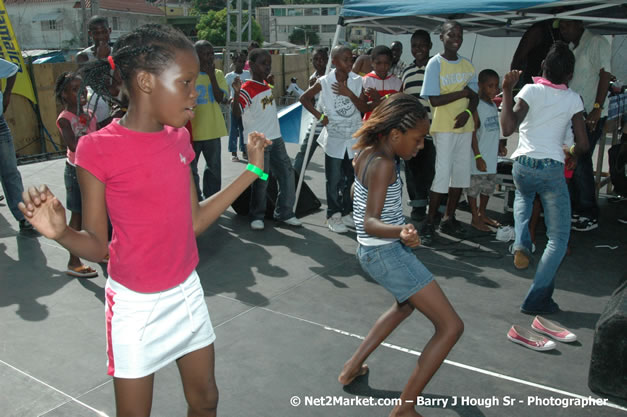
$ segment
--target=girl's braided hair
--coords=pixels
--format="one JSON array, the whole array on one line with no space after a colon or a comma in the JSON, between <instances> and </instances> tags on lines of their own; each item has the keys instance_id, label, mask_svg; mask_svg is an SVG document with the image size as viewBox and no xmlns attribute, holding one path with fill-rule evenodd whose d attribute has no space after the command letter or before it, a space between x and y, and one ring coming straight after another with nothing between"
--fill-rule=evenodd
<instances>
[{"instance_id":1,"label":"girl's braided hair","mask_svg":"<svg viewBox=\"0 0 627 417\"><path fill-rule=\"evenodd\" d=\"M114 44L112 58L115 66L115 70L119 72L122 81L127 90L130 91L130 81L136 71L143 70L159 75L174 58L177 50L189 50L194 51L194 47L190 40L181 32L168 25L152 24L147 24L139 27L133 31L124 35ZM112 79L112 69L110 63L106 60L99 60L87 63L80 71L83 77L83 83L81 90L88 84L96 94L111 102L118 102L116 98L111 96L109 89Z\"/></svg>"},{"instance_id":2,"label":"girl's braided hair","mask_svg":"<svg viewBox=\"0 0 627 417\"><path fill-rule=\"evenodd\" d=\"M359 138L357 143L354 145L354 149L360 150L370 146L375 146L381 139L386 137L390 133L392 129L396 129L402 133L406 133L408 129L414 129L418 121L427 119L427 111L417 98L411 95L403 93L395 93L382 101L374 110L369 118L353 136Z\"/></svg>"},{"instance_id":3,"label":"girl's braided hair","mask_svg":"<svg viewBox=\"0 0 627 417\"><path fill-rule=\"evenodd\" d=\"M65 104L62 96L66 87L68 83L75 79L79 78L78 74L70 71L65 71L58 76L55 83L54 93L56 100L61 104Z\"/></svg>"}]
</instances>

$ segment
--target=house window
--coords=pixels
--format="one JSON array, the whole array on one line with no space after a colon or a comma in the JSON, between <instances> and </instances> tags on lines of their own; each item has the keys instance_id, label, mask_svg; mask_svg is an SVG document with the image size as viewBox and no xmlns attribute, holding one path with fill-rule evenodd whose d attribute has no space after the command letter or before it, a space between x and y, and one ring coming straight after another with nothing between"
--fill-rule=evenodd
<instances>
[{"instance_id":1,"label":"house window","mask_svg":"<svg viewBox=\"0 0 627 417\"><path fill-rule=\"evenodd\" d=\"M322 32L325 33L334 33L336 30L336 25L322 25Z\"/></svg>"},{"instance_id":2,"label":"house window","mask_svg":"<svg viewBox=\"0 0 627 417\"><path fill-rule=\"evenodd\" d=\"M302 8L298 8L294 9L290 8L291 9L287 9L287 15L290 16L303 16L303 10Z\"/></svg>"},{"instance_id":3,"label":"house window","mask_svg":"<svg viewBox=\"0 0 627 417\"><path fill-rule=\"evenodd\" d=\"M288 33L288 26L286 25L278 25L278 29L279 33Z\"/></svg>"},{"instance_id":4,"label":"house window","mask_svg":"<svg viewBox=\"0 0 627 417\"><path fill-rule=\"evenodd\" d=\"M273 8L272 11L272 15L275 16L286 16L286 9L284 8Z\"/></svg>"},{"instance_id":5,"label":"house window","mask_svg":"<svg viewBox=\"0 0 627 417\"><path fill-rule=\"evenodd\" d=\"M322 15L337 15L337 9L334 7L323 7L322 10Z\"/></svg>"},{"instance_id":6,"label":"house window","mask_svg":"<svg viewBox=\"0 0 627 417\"><path fill-rule=\"evenodd\" d=\"M120 18L116 16L114 16L111 21L112 23L112 30L119 31L117 30L122 30L121 25Z\"/></svg>"},{"instance_id":7,"label":"house window","mask_svg":"<svg viewBox=\"0 0 627 417\"><path fill-rule=\"evenodd\" d=\"M319 16L320 14L320 8L307 8L305 9L304 10L304 15L307 16Z\"/></svg>"},{"instance_id":8,"label":"house window","mask_svg":"<svg viewBox=\"0 0 627 417\"><path fill-rule=\"evenodd\" d=\"M41 30L44 31L48 31L61 30L63 29L62 22L54 20L44 20L42 21L41 22Z\"/></svg>"}]
</instances>

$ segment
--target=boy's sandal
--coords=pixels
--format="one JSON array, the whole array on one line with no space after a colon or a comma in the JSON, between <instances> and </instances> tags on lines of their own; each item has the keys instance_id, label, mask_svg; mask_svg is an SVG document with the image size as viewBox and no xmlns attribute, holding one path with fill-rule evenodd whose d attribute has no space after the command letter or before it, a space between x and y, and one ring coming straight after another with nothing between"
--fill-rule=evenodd
<instances>
[{"instance_id":1,"label":"boy's sandal","mask_svg":"<svg viewBox=\"0 0 627 417\"><path fill-rule=\"evenodd\" d=\"M70 276L81 278L92 278L97 276L98 272L92 268L86 265L82 265L75 267L68 267L66 274Z\"/></svg>"},{"instance_id":2,"label":"boy's sandal","mask_svg":"<svg viewBox=\"0 0 627 417\"><path fill-rule=\"evenodd\" d=\"M234 162L239 162L239 158L237 156L233 155L231 158L231 161Z\"/></svg>"},{"instance_id":3,"label":"boy's sandal","mask_svg":"<svg viewBox=\"0 0 627 417\"><path fill-rule=\"evenodd\" d=\"M108 252L102 260L101 263L108 263L110 258L109 254Z\"/></svg>"}]
</instances>

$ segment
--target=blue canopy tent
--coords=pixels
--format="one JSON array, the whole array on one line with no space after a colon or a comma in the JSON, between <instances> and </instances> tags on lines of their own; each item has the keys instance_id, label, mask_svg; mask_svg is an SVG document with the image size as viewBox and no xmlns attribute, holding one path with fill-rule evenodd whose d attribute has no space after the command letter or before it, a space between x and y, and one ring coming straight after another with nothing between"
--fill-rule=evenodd
<instances>
[{"instance_id":1,"label":"blue canopy tent","mask_svg":"<svg viewBox=\"0 0 627 417\"><path fill-rule=\"evenodd\" d=\"M433 32L444 20L451 19L459 21L467 31L488 36L520 36L529 26L538 21L556 18L565 18L584 21L588 29L601 34L612 34L627 33L627 3L622 0L564 0L560 1L532 0L398 0L387 2L376 0L345 0L341 14L340 24L345 25L357 24L361 26L372 27L378 31L395 34L404 33L412 33L417 27Z\"/></svg>"},{"instance_id":2,"label":"blue canopy tent","mask_svg":"<svg viewBox=\"0 0 627 417\"><path fill-rule=\"evenodd\" d=\"M434 33L445 20L453 19L461 23L466 31L488 36L522 36L526 29L535 23L544 20L559 18L584 21L587 29L600 34L627 34L627 3L623 0L565 0L557 1L535 0L392 0L388 1L376 0L344 0L332 48L338 44L340 30L341 26L356 25L373 28L379 32L394 34L412 33L418 28ZM303 165L296 192L296 203L299 195L306 164ZM311 128L305 159L306 161L315 131ZM330 70L331 60L328 61L326 73Z\"/></svg>"}]
</instances>

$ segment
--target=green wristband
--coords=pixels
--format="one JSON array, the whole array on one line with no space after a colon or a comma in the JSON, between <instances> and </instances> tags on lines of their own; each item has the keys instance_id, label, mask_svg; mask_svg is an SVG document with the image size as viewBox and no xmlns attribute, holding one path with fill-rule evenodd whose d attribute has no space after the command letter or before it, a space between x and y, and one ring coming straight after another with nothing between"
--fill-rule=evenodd
<instances>
[{"instance_id":1,"label":"green wristband","mask_svg":"<svg viewBox=\"0 0 627 417\"><path fill-rule=\"evenodd\" d=\"M483 157L482 156L481 154L480 154L478 154L474 156L474 159L477 160Z\"/></svg>"},{"instance_id":2,"label":"green wristband","mask_svg":"<svg viewBox=\"0 0 627 417\"><path fill-rule=\"evenodd\" d=\"M324 121L322 120L327 116L323 113L321 113L321 115L319 119L318 118L319 122L320 122Z\"/></svg>"},{"instance_id":3,"label":"green wristband","mask_svg":"<svg viewBox=\"0 0 627 417\"><path fill-rule=\"evenodd\" d=\"M268 177L268 174L266 173L260 168L250 163L246 166L246 169L254 173L259 176L260 180L267 181Z\"/></svg>"},{"instance_id":4,"label":"green wristband","mask_svg":"<svg viewBox=\"0 0 627 417\"><path fill-rule=\"evenodd\" d=\"M569 153L573 156L575 155L575 151L574 153L575 148L575 144L573 144L569 149Z\"/></svg>"},{"instance_id":5,"label":"green wristband","mask_svg":"<svg viewBox=\"0 0 627 417\"><path fill-rule=\"evenodd\" d=\"M466 113L467 111L469 115L471 117L473 117L473 116L472 112L468 109L465 109Z\"/></svg>"}]
</instances>

